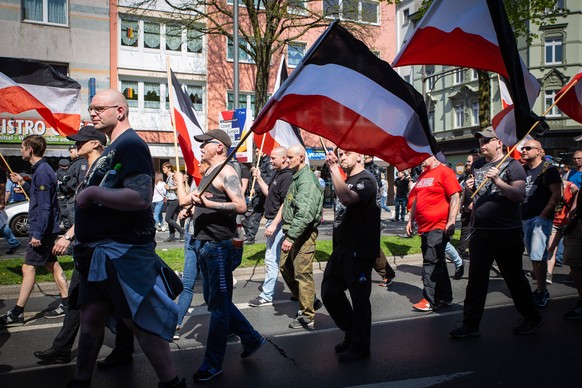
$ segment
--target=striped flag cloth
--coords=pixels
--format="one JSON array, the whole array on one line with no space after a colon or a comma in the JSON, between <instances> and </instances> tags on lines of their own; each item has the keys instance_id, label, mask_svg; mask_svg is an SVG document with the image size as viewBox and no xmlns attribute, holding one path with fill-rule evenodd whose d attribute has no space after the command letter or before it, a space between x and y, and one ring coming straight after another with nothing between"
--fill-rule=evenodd
<instances>
[{"instance_id":1,"label":"striped flag cloth","mask_svg":"<svg viewBox=\"0 0 582 388\"><path fill-rule=\"evenodd\" d=\"M184 91L174 74L170 68L171 80L171 84L170 89L174 112L173 116L175 120L174 126L177 132L179 145L182 152L187 171L194 179L197 185L202 178L199 169L199 162L201 158L199 143L194 140L194 136L199 135L203 133L197 114L190 98Z\"/></svg>"},{"instance_id":2,"label":"striped flag cloth","mask_svg":"<svg viewBox=\"0 0 582 388\"><path fill-rule=\"evenodd\" d=\"M279 146L287 148L292 145L297 144L304 144L299 132L298 127L281 120L277 120L272 130L261 135L255 133L253 139L256 146L263 145L262 149L265 154L270 155L273 149ZM274 94L288 77L288 70L284 56L281 60L273 91Z\"/></svg>"},{"instance_id":3,"label":"striped flag cloth","mask_svg":"<svg viewBox=\"0 0 582 388\"><path fill-rule=\"evenodd\" d=\"M271 130L278 119L283 120L330 140L343 149L376 156L394 165L400 170L416 166L431 155L437 155L441 160L445 160L430 132L425 104L421 95L407 83L385 62L380 59L335 20L316 42L293 72L267 103L258 115L251 129L259 135Z\"/></svg>"},{"instance_id":4,"label":"striped flag cloth","mask_svg":"<svg viewBox=\"0 0 582 388\"><path fill-rule=\"evenodd\" d=\"M582 124L582 83L579 81L582 77L582 69L558 92L555 98L557 100L562 94L566 93L557 104L558 108L569 117ZM570 86L573 82L577 82L571 89Z\"/></svg>"},{"instance_id":5,"label":"striped flag cloth","mask_svg":"<svg viewBox=\"0 0 582 388\"><path fill-rule=\"evenodd\" d=\"M498 114L492 123L494 128L506 145L515 145L540 118L530 110L540 92L540 85L536 78L529 72L518 54L516 41L505 11L502 0L435 0L417 27L413 34L400 51L394 61L393 66L428 64L435 64L467 67L495 72L508 79L508 89L514 104ZM543 121L536 129L541 136L548 127Z\"/></svg>"},{"instance_id":6,"label":"striped flag cloth","mask_svg":"<svg viewBox=\"0 0 582 388\"><path fill-rule=\"evenodd\" d=\"M0 57L0 112L5 113L18 114L33 110L37 111L44 121L62 136L72 135L78 131L81 122L80 109L81 102L80 97L80 91L81 87L79 83L59 73L50 65L36 61L23 59Z\"/></svg>"}]
</instances>

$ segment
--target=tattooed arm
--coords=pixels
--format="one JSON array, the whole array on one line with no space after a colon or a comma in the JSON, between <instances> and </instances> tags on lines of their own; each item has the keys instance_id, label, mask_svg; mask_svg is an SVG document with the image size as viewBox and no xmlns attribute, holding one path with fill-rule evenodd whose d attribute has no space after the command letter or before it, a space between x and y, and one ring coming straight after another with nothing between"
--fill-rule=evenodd
<instances>
[{"instance_id":1,"label":"tattooed arm","mask_svg":"<svg viewBox=\"0 0 582 388\"><path fill-rule=\"evenodd\" d=\"M153 189L152 176L145 174L140 174L126 178L123 182L123 188L107 188L96 186L89 186L77 194L76 200L81 208L85 208L95 203L120 211L134 211L147 209L151 204L153 193Z\"/></svg>"},{"instance_id":2,"label":"tattooed arm","mask_svg":"<svg viewBox=\"0 0 582 388\"><path fill-rule=\"evenodd\" d=\"M238 214L245 214L247 207L242 191L240 180L234 169L229 166L225 166L213 183L212 183L216 188L225 192L231 201L223 203L210 200L204 194L201 196L196 192L192 194L192 200L195 206L203 206L207 208Z\"/></svg>"}]
</instances>

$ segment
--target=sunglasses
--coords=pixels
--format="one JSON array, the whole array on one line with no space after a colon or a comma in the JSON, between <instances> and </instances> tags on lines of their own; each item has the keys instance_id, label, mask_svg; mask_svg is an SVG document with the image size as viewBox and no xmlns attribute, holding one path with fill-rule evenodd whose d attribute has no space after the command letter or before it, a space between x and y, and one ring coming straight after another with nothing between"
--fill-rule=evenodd
<instances>
[{"instance_id":1,"label":"sunglasses","mask_svg":"<svg viewBox=\"0 0 582 388\"><path fill-rule=\"evenodd\" d=\"M220 144L220 142L211 140L207 140L205 141L200 144L200 148L202 149L203 148L208 144Z\"/></svg>"},{"instance_id":2,"label":"sunglasses","mask_svg":"<svg viewBox=\"0 0 582 388\"><path fill-rule=\"evenodd\" d=\"M523 151L529 151L533 149L539 149L536 147L529 146L525 146L520 149Z\"/></svg>"},{"instance_id":3,"label":"sunglasses","mask_svg":"<svg viewBox=\"0 0 582 388\"><path fill-rule=\"evenodd\" d=\"M479 139L479 143L482 144L487 144L492 140L497 140L497 138L493 137L492 138L480 137Z\"/></svg>"}]
</instances>

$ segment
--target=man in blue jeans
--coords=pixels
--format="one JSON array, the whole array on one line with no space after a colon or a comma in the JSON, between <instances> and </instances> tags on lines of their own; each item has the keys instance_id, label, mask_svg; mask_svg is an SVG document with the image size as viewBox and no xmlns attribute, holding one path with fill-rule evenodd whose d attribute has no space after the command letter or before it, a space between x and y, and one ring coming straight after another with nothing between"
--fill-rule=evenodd
<instances>
[{"instance_id":1,"label":"man in blue jeans","mask_svg":"<svg viewBox=\"0 0 582 388\"><path fill-rule=\"evenodd\" d=\"M539 307L545 307L549 299L549 294L546 285L548 250L547 249L555 213L555 208L561 197L562 183L558 169L548 162L543 162L541 142L529 139L522 148L522 158L525 162L526 182L526 194L525 199L521 206L522 221L525 247L532 262L533 272L536 279L536 289L533 293L534 302Z\"/></svg>"},{"instance_id":2,"label":"man in blue jeans","mask_svg":"<svg viewBox=\"0 0 582 388\"><path fill-rule=\"evenodd\" d=\"M281 247L284 236L282 229L281 217L279 210L285 199L294 171L288 167L289 163L286 154L288 150L284 147L277 147L271 151L271 164L276 173L269 186L265 181L261 175L260 170L254 168L253 175L257 177L257 181L261 189L262 193L266 196L264 217L267 218L265 234L267 238L266 242L265 263L266 271L261 294L249 302L249 306L254 307L258 307L272 305L273 297L276 283L279 271L279 265L281 253Z\"/></svg>"},{"instance_id":3,"label":"man in blue jeans","mask_svg":"<svg viewBox=\"0 0 582 388\"><path fill-rule=\"evenodd\" d=\"M209 166L200 183L200 187L209 187L202 193L196 191L190 196L195 207L193 216L194 233L192 237L199 241L197 252L198 260L203 278L203 295L211 315L206 349L201 366L193 376L196 381L207 381L223 372L222 365L226 348L227 337L230 331L240 337L243 349L241 358L246 359L256 352L266 341L252 326L232 302L233 285L232 271L240 262L240 252L233 245L232 240L236 232L236 214L243 214L247 209L239 177L232 165L227 165L220 169L221 164L225 163L228 150L231 145L231 139L225 131L215 129L194 137L200 144L202 162L207 162Z\"/></svg>"}]
</instances>

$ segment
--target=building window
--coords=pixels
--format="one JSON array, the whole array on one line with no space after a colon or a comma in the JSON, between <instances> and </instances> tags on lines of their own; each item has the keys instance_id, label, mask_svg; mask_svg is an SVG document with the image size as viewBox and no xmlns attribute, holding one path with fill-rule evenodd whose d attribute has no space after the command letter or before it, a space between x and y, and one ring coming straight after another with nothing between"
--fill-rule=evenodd
<instances>
[{"instance_id":1,"label":"building window","mask_svg":"<svg viewBox=\"0 0 582 388\"><path fill-rule=\"evenodd\" d=\"M203 110L203 90L202 86L192 85L187 85L186 88L187 93L196 111L198 111L198 112Z\"/></svg>"},{"instance_id":2,"label":"building window","mask_svg":"<svg viewBox=\"0 0 582 388\"><path fill-rule=\"evenodd\" d=\"M547 110L554 102L554 100L558 91L556 90L546 90L545 93L545 102L544 111L548 111ZM562 115L561 112L557 106L555 104L546 116L549 117L559 117Z\"/></svg>"},{"instance_id":3,"label":"building window","mask_svg":"<svg viewBox=\"0 0 582 388\"><path fill-rule=\"evenodd\" d=\"M478 71L475 69L471 69L470 72L470 79L473 81L478 79Z\"/></svg>"},{"instance_id":4,"label":"building window","mask_svg":"<svg viewBox=\"0 0 582 388\"><path fill-rule=\"evenodd\" d=\"M22 19L26 21L30 21L62 25L68 25L68 4L67 0L22 0Z\"/></svg>"},{"instance_id":5,"label":"building window","mask_svg":"<svg viewBox=\"0 0 582 388\"><path fill-rule=\"evenodd\" d=\"M410 84L411 82L411 75L409 74L405 75L404 74L403 78L406 83Z\"/></svg>"},{"instance_id":6,"label":"building window","mask_svg":"<svg viewBox=\"0 0 582 388\"><path fill-rule=\"evenodd\" d=\"M433 134L435 130L435 112L434 110L430 110L432 111L428 112L428 120L430 129Z\"/></svg>"},{"instance_id":7,"label":"building window","mask_svg":"<svg viewBox=\"0 0 582 388\"><path fill-rule=\"evenodd\" d=\"M138 82L132 81L121 81L121 92L125 97L128 103L128 107L137 108L138 106Z\"/></svg>"},{"instance_id":8,"label":"building window","mask_svg":"<svg viewBox=\"0 0 582 388\"><path fill-rule=\"evenodd\" d=\"M404 9L402 12L402 26L405 27L409 24L410 19L409 18L410 16L409 9Z\"/></svg>"},{"instance_id":9,"label":"building window","mask_svg":"<svg viewBox=\"0 0 582 388\"><path fill-rule=\"evenodd\" d=\"M473 101L471 105L471 109L472 115L471 125L473 125L474 126L479 124L479 102L477 101Z\"/></svg>"},{"instance_id":10,"label":"building window","mask_svg":"<svg viewBox=\"0 0 582 388\"><path fill-rule=\"evenodd\" d=\"M434 86L435 86L436 78L433 76L435 72L435 68L434 65L426 65L425 68L425 73L427 82L428 90L429 92L433 90Z\"/></svg>"},{"instance_id":11,"label":"building window","mask_svg":"<svg viewBox=\"0 0 582 388\"><path fill-rule=\"evenodd\" d=\"M187 32L187 40L186 45L188 53L189 52L198 54L202 53L203 45L203 35L199 31L188 29Z\"/></svg>"},{"instance_id":12,"label":"building window","mask_svg":"<svg viewBox=\"0 0 582 388\"><path fill-rule=\"evenodd\" d=\"M545 63L550 65L557 64L561 64L562 62L563 54L562 37L547 37L545 40Z\"/></svg>"},{"instance_id":13,"label":"building window","mask_svg":"<svg viewBox=\"0 0 582 388\"><path fill-rule=\"evenodd\" d=\"M160 88L160 84L144 82L144 108L149 109L160 109L160 95L161 97Z\"/></svg>"},{"instance_id":14,"label":"building window","mask_svg":"<svg viewBox=\"0 0 582 388\"><path fill-rule=\"evenodd\" d=\"M243 38L239 38L239 61L246 63L255 63L251 57L242 47L246 47L250 51L251 49L250 44ZM232 41L229 37L227 40L228 47L227 50L227 60L233 60L233 56L234 46Z\"/></svg>"},{"instance_id":15,"label":"building window","mask_svg":"<svg viewBox=\"0 0 582 388\"><path fill-rule=\"evenodd\" d=\"M465 116L464 111L464 106L465 105L462 104L454 106L455 117L454 115L454 128L461 128L465 126L464 120Z\"/></svg>"},{"instance_id":16,"label":"building window","mask_svg":"<svg viewBox=\"0 0 582 388\"><path fill-rule=\"evenodd\" d=\"M239 109L245 108L250 109L253 113L255 110L255 94L247 92L239 92ZM234 110L234 96L233 92L228 92L227 99L227 110Z\"/></svg>"},{"instance_id":17,"label":"building window","mask_svg":"<svg viewBox=\"0 0 582 388\"><path fill-rule=\"evenodd\" d=\"M182 26L174 24L166 24L166 31L165 35L166 39L166 50L171 51L181 51L182 35Z\"/></svg>"},{"instance_id":18,"label":"building window","mask_svg":"<svg viewBox=\"0 0 582 388\"><path fill-rule=\"evenodd\" d=\"M153 49L160 49L160 25L159 23L144 21L144 48Z\"/></svg>"},{"instance_id":19,"label":"building window","mask_svg":"<svg viewBox=\"0 0 582 388\"><path fill-rule=\"evenodd\" d=\"M139 27L138 21L136 20L121 19L121 45L129 47L137 47L138 45L139 31L138 27Z\"/></svg>"},{"instance_id":20,"label":"building window","mask_svg":"<svg viewBox=\"0 0 582 388\"><path fill-rule=\"evenodd\" d=\"M466 71L462 68L458 68L460 69L456 69L453 74L454 74L454 84L460 84L464 82L465 72Z\"/></svg>"},{"instance_id":21,"label":"building window","mask_svg":"<svg viewBox=\"0 0 582 388\"><path fill-rule=\"evenodd\" d=\"M304 56L306 52L306 44L304 43L292 42L288 44L288 63L291 68L297 66Z\"/></svg>"},{"instance_id":22,"label":"building window","mask_svg":"<svg viewBox=\"0 0 582 388\"><path fill-rule=\"evenodd\" d=\"M329 17L337 17L348 20L365 22L368 23L378 23L379 18L378 13L379 8L378 6L378 2L374 1L356 0L323 0L323 10L325 15Z\"/></svg>"}]
</instances>

